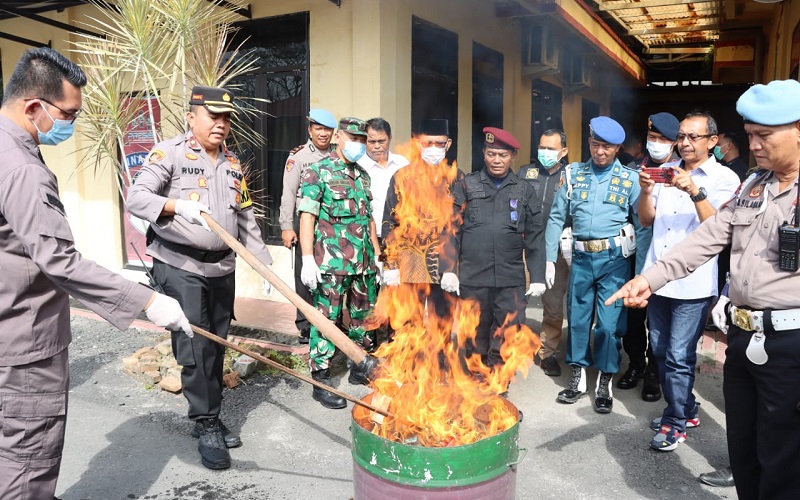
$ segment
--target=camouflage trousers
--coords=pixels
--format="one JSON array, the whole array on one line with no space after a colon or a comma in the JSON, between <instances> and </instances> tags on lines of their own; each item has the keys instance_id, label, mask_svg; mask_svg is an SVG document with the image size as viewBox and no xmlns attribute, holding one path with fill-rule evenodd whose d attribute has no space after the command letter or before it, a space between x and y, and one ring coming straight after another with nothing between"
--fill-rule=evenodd
<instances>
[{"instance_id":1,"label":"camouflage trousers","mask_svg":"<svg viewBox=\"0 0 800 500\"><path fill-rule=\"evenodd\" d=\"M349 338L366 349L370 350L372 341L371 337L365 334L364 323L374 306L377 298L377 286L375 273L367 274L343 275L323 274L322 280L312 292L312 304L323 314L335 323L341 317L344 299L347 298L347 306L350 317L350 323L348 333ZM311 371L327 369L335 351L335 345L321 334L317 328L312 326L310 331L309 354L309 362Z\"/></svg>"}]
</instances>

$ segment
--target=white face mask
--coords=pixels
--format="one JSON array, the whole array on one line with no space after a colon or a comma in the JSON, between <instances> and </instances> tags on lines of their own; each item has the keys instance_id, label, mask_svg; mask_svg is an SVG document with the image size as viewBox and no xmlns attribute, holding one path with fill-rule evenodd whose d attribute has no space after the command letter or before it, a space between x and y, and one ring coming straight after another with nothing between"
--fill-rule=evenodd
<instances>
[{"instance_id":1,"label":"white face mask","mask_svg":"<svg viewBox=\"0 0 800 500\"><path fill-rule=\"evenodd\" d=\"M427 163L431 165L437 165L445 158L446 152L446 148L440 148L433 146L422 149L421 155L422 159Z\"/></svg>"},{"instance_id":2,"label":"white face mask","mask_svg":"<svg viewBox=\"0 0 800 500\"><path fill-rule=\"evenodd\" d=\"M658 161L663 160L669 157L672 151L673 147L673 143L663 143L651 141L647 141L646 148L651 158Z\"/></svg>"}]
</instances>

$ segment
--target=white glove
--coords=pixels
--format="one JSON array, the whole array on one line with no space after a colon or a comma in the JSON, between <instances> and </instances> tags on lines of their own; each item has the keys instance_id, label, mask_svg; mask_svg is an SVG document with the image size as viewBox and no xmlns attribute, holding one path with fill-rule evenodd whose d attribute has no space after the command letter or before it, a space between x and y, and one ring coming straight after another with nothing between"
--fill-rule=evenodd
<instances>
[{"instance_id":1,"label":"white glove","mask_svg":"<svg viewBox=\"0 0 800 500\"><path fill-rule=\"evenodd\" d=\"M203 204L196 201L178 199L175 204L174 210L176 214L182 217L192 223L201 225L207 230L211 231L208 225L201 215L202 211L210 214L210 209Z\"/></svg>"},{"instance_id":2,"label":"white glove","mask_svg":"<svg viewBox=\"0 0 800 500\"><path fill-rule=\"evenodd\" d=\"M264 279L263 278L262 289L262 295L264 296L268 296L272 294L273 289L272 285L268 280Z\"/></svg>"},{"instance_id":3,"label":"white glove","mask_svg":"<svg viewBox=\"0 0 800 500\"><path fill-rule=\"evenodd\" d=\"M399 286L401 282L400 273L400 269L385 269L383 273L382 279L384 284L387 286Z\"/></svg>"},{"instance_id":4,"label":"white glove","mask_svg":"<svg viewBox=\"0 0 800 500\"><path fill-rule=\"evenodd\" d=\"M551 288L554 286L555 278L555 262L546 262L546 274L545 279L547 288Z\"/></svg>"},{"instance_id":5,"label":"white glove","mask_svg":"<svg viewBox=\"0 0 800 500\"><path fill-rule=\"evenodd\" d=\"M165 328L172 331L182 331L191 339L194 335L190 323L183 312L177 300L163 294L156 292L153 300L149 307L144 311L148 319L157 326Z\"/></svg>"},{"instance_id":6,"label":"white glove","mask_svg":"<svg viewBox=\"0 0 800 500\"><path fill-rule=\"evenodd\" d=\"M383 262L379 261L379 257L375 257L375 263L378 271L376 277L377 284L380 285L383 283Z\"/></svg>"},{"instance_id":7,"label":"white glove","mask_svg":"<svg viewBox=\"0 0 800 500\"><path fill-rule=\"evenodd\" d=\"M316 289L317 285L322 281L322 275L313 255L302 256L301 282L311 290Z\"/></svg>"},{"instance_id":8,"label":"white glove","mask_svg":"<svg viewBox=\"0 0 800 500\"><path fill-rule=\"evenodd\" d=\"M546 285L542 283L531 283L527 292L526 291L526 296L539 297L544 293L546 289Z\"/></svg>"},{"instance_id":9,"label":"white glove","mask_svg":"<svg viewBox=\"0 0 800 500\"><path fill-rule=\"evenodd\" d=\"M460 283L458 277L453 273L443 273L441 280L441 288L448 292L456 295L460 295Z\"/></svg>"},{"instance_id":10,"label":"white glove","mask_svg":"<svg viewBox=\"0 0 800 500\"><path fill-rule=\"evenodd\" d=\"M728 327L727 325L726 310L726 306L731 302L727 296L721 295L718 300L715 306L712 310L712 318L714 325L722 331L727 334Z\"/></svg>"}]
</instances>

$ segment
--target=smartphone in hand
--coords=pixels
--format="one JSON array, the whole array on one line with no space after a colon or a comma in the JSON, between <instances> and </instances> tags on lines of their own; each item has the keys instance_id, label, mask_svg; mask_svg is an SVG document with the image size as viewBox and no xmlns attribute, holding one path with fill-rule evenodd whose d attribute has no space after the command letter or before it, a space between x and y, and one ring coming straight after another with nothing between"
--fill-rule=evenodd
<instances>
[{"instance_id":1,"label":"smartphone in hand","mask_svg":"<svg viewBox=\"0 0 800 500\"><path fill-rule=\"evenodd\" d=\"M648 174L652 180L656 183L671 184L674 176L674 172L671 168L667 167L645 167L641 170Z\"/></svg>"}]
</instances>

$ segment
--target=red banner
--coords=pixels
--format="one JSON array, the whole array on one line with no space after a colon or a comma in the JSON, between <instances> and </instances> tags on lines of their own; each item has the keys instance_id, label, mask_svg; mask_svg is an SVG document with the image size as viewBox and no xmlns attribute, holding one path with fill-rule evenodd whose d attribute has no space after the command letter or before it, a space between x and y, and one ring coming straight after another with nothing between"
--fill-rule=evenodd
<instances>
[{"instance_id":1,"label":"red banner","mask_svg":"<svg viewBox=\"0 0 800 500\"><path fill-rule=\"evenodd\" d=\"M153 97L136 99L130 104L136 106L138 100L138 110L134 118L125 130L123 142L123 153L124 167L127 175L123 175L123 196L127 196L127 189L135 179L148 154L155 144L155 138L153 133L154 125L157 130L160 126L160 108L157 100ZM123 220L126 260L128 265L135 265L152 264L152 259L146 255L145 233L149 223L130 214L127 209L123 206ZM132 247L132 243L139 253L141 260Z\"/></svg>"}]
</instances>

